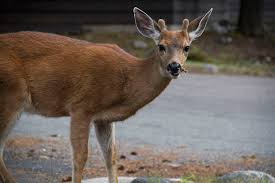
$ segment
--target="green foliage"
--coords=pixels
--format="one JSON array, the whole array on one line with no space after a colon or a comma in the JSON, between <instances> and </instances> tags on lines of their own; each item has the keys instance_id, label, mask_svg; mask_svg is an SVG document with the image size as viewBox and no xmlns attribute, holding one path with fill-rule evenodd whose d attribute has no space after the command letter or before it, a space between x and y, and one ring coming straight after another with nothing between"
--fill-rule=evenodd
<instances>
[{"instance_id":1,"label":"green foliage","mask_svg":"<svg viewBox=\"0 0 275 183\"><path fill-rule=\"evenodd\" d=\"M180 183L216 183L216 178L211 176L199 176L192 174L190 175L182 176L181 179Z\"/></svg>"},{"instance_id":2,"label":"green foliage","mask_svg":"<svg viewBox=\"0 0 275 183\"><path fill-rule=\"evenodd\" d=\"M193 183L196 179L196 177L192 174L190 175L189 175L181 177L181 179L180 183L190 183L192 181Z\"/></svg>"},{"instance_id":3,"label":"green foliage","mask_svg":"<svg viewBox=\"0 0 275 183\"><path fill-rule=\"evenodd\" d=\"M215 60L209 56L208 53L199 48L195 46L192 46L192 47L188 56L188 59L192 60L196 60L202 62L211 63Z\"/></svg>"}]
</instances>

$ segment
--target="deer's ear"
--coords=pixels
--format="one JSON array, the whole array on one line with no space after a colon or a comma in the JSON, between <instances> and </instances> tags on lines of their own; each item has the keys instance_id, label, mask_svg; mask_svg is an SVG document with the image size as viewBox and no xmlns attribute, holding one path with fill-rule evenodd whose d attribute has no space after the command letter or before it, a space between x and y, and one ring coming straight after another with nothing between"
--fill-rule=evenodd
<instances>
[{"instance_id":1,"label":"deer's ear","mask_svg":"<svg viewBox=\"0 0 275 183\"><path fill-rule=\"evenodd\" d=\"M138 30L143 36L151 38L155 40L158 40L160 36L160 29L157 23L149 16L144 12L138 8L136 6L133 10L134 13L135 23Z\"/></svg>"},{"instance_id":2,"label":"deer's ear","mask_svg":"<svg viewBox=\"0 0 275 183\"><path fill-rule=\"evenodd\" d=\"M213 8L211 8L205 15L197 18L192 21L191 22L189 25L188 29L189 35L191 40L195 40L197 37L201 36L204 31L207 24L209 18L213 10Z\"/></svg>"}]
</instances>

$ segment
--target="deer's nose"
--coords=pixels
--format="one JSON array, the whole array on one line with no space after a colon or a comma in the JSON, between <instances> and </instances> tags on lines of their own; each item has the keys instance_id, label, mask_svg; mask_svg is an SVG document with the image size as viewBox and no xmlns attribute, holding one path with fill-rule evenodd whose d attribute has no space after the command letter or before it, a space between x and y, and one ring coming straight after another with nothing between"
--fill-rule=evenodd
<instances>
[{"instance_id":1,"label":"deer's nose","mask_svg":"<svg viewBox=\"0 0 275 183\"><path fill-rule=\"evenodd\" d=\"M172 75L179 74L179 73L181 69L181 65L180 64L176 62L171 62L173 63L168 64L167 69Z\"/></svg>"}]
</instances>

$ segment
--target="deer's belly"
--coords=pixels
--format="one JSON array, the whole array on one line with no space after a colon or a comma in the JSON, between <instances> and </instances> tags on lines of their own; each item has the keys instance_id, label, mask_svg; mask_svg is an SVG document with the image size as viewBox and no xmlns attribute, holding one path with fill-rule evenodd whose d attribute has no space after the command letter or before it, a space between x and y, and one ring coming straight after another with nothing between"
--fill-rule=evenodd
<instances>
[{"instance_id":1,"label":"deer's belly","mask_svg":"<svg viewBox=\"0 0 275 183\"><path fill-rule=\"evenodd\" d=\"M68 116L69 114L61 103L58 103L58 100L49 100L51 99L45 100L43 99L41 100L33 98L30 96L24 106L24 112L31 114L36 114L41 115L47 117L57 117Z\"/></svg>"},{"instance_id":2,"label":"deer's belly","mask_svg":"<svg viewBox=\"0 0 275 183\"><path fill-rule=\"evenodd\" d=\"M138 109L134 107L131 105L116 105L101 111L97 113L93 116L93 121L98 122L114 122L123 121L130 117L134 115Z\"/></svg>"}]
</instances>

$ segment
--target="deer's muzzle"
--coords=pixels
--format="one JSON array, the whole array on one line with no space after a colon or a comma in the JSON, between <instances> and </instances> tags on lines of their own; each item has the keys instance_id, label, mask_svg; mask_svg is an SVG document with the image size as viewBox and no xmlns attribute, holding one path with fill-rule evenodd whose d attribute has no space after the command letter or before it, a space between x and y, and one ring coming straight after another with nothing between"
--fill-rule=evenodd
<instances>
[{"instance_id":1,"label":"deer's muzzle","mask_svg":"<svg viewBox=\"0 0 275 183\"><path fill-rule=\"evenodd\" d=\"M178 76L182 70L181 67L181 65L180 64L176 62L173 62L167 65L167 71L173 76Z\"/></svg>"}]
</instances>

